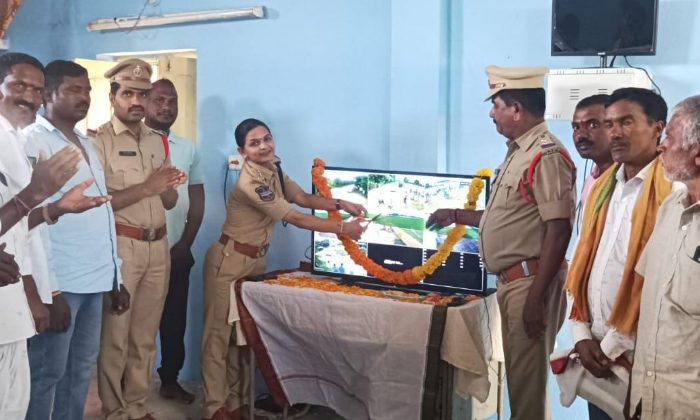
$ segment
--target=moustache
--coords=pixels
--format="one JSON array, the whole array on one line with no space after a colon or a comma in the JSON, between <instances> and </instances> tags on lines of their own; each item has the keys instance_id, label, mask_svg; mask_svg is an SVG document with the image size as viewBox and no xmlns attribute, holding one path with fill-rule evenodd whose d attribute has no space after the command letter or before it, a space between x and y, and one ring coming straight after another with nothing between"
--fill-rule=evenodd
<instances>
[{"instance_id":1,"label":"moustache","mask_svg":"<svg viewBox=\"0 0 700 420\"><path fill-rule=\"evenodd\" d=\"M164 117L173 118L173 114L170 112L164 112L160 113L157 113L157 116L160 117Z\"/></svg>"},{"instance_id":2,"label":"moustache","mask_svg":"<svg viewBox=\"0 0 700 420\"><path fill-rule=\"evenodd\" d=\"M497 124L497 121L494 119L492 119L492 122L495 124Z\"/></svg>"},{"instance_id":3,"label":"moustache","mask_svg":"<svg viewBox=\"0 0 700 420\"><path fill-rule=\"evenodd\" d=\"M84 108L89 108L90 104L86 102L80 102L82 103L78 103L75 108L77 109Z\"/></svg>"},{"instance_id":4,"label":"moustache","mask_svg":"<svg viewBox=\"0 0 700 420\"><path fill-rule=\"evenodd\" d=\"M32 111L36 111L36 106L33 104L23 100L18 100L14 102L16 106L24 106L28 108Z\"/></svg>"},{"instance_id":5,"label":"moustache","mask_svg":"<svg viewBox=\"0 0 700 420\"><path fill-rule=\"evenodd\" d=\"M128 112L134 112L138 111L141 112L145 112L145 109L143 107L139 106L133 106L128 109Z\"/></svg>"},{"instance_id":6,"label":"moustache","mask_svg":"<svg viewBox=\"0 0 700 420\"><path fill-rule=\"evenodd\" d=\"M593 142L590 140L586 138L578 138L575 143L577 146L580 145L593 145Z\"/></svg>"}]
</instances>

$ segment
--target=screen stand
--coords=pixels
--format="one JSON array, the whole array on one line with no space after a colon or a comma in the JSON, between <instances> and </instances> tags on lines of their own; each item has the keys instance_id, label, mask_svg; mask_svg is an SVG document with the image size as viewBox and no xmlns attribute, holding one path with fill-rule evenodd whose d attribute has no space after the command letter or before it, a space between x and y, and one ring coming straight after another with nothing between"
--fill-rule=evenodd
<instances>
[{"instance_id":1,"label":"screen stand","mask_svg":"<svg viewBox=\"0 0 700 420\"><path fill-rule=\"evenodd\" d=\"M602 54L598 57L600 57L600 67L603 68L607 68L608 66L607 59L607 55L603 54Z\"/></svg>"}]
</instances>

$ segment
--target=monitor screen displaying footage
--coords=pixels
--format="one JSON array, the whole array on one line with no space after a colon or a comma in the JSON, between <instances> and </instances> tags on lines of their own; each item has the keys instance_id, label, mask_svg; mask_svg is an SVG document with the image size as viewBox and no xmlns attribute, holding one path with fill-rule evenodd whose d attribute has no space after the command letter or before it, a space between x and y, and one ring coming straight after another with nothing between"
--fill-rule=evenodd
<instances>
[{"instance_id":1,"label":"monitor screen displaying footage","mask_svg":"<svg viewBox=\"0 0 700 420\"><path fill-rule=\"evenodd\" d=\"M430 230L426 228L426 221L435 210L443 208L463 208L473 176L380 171L327 167L325 173L333 197L361 204L369 211L365 217L369 224L359 243L360 249L373 261L391 270L400 271L422 264L432 255L443 242L451 226L442 229ZM422 285L442 289L448 288L467 293L484 293L486 284L486 274L479 256L478 228L469 227L444 264L423 281ZM313 232L312 255L314 273L348 278L365 282L383 283L367 274L364 268L354 263L335 234ZM489 191L489 179L484 179L486 186L478 199L477 210L484 210ZM315 210L314 216L328 218L327 212Z\"/></svg>"}]
</instances>

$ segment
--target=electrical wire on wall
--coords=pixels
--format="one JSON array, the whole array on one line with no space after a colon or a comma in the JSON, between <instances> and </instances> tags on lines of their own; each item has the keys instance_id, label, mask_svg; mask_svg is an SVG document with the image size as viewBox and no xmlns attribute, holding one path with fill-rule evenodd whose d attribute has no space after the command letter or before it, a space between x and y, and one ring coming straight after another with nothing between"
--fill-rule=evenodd
<instances>
[{"instance_id":1,"label":"electrical wire on wall","mask_svg":"<svg viewBox=\"0 0 700 420\"><path fill-rule=\"evenodd\" d=\"M145 11L149 5L155 7L160 6L161 0L157 0L153 1L149 0L145 0L144 4L138 14L134 26L129 29L125 28L122 28L119 24L117 17L114 18L114 22L125 34L129 35L137 28L139 23L142 19Z\"/></svg>"},{"instance_id":2,"label":"electrical wire on wall","mask_svg":"<svg viewBox=\"0 0 700 420\"><path fill-rule=\"evenodd\" d=\"M661 89L660 88L655 82L646 69L645 69L641 67L637 67L630 64L627 56L623 56L624 59L628 67L635 69L642 70L650 81L654 87L656 92L660 95L662 95ZM617 56L613 56L613 58L610 63L609 67L613 69L615 61L617 57Z\"/></svg>"},{"instance_id":3,"label":"electrical wire on wall","mask_svg":"<svg viewBox=\"0 0 700 420\"><path fill-rule=\"evenodd\" d=\"M647 70L641 67L637 67L630 64L628 59L627 56L623 56L626 63L628 67L635 69L642 70L646 75L651 82L654 87L655 87L655 91L660 95L662 95L662 91L661 90L650 75Z\"/></svg>"}]
</instances>

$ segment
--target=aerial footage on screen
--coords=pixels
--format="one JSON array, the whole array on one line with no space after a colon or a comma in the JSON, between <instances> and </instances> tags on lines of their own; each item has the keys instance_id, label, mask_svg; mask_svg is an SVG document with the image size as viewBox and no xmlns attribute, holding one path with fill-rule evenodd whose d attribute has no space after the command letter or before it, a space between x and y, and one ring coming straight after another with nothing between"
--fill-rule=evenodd
<instances>
[{"instance_id":1,"label":"aerial footage on screen","mask_svg":"<svg viewBox=\"0 0 700 420\"><path fill-rule=\"evenodd\" d=\"M387 268L398 271L422 264L443 243L450 227L431 231L426 228L426 220L436 210L442 208L462 208L464 204L471 182L470 178L389 173L361 172L350 170L327 169L325 174L334 197L364 205L368 212L365 216L367 228L359 243L360 249L374 261ZM314 232L314 268L319 271L359 276L367 276L366 271L351 260L334 234ZM469 227L465 234L455 246L451 256L445 264L451 266L449 271L460 271L466 268L480 271L478 258L467 258L469 266L477 263L476 267L464 267L465 254L478 255L478 229ZM481 194L476 209L483 209L485 205L485 194ZM322 218L329 217L325 211L314 211L315 215ZM350 220L350 215L342 214L346 221Z\"/></svg>"}]
</instances>

